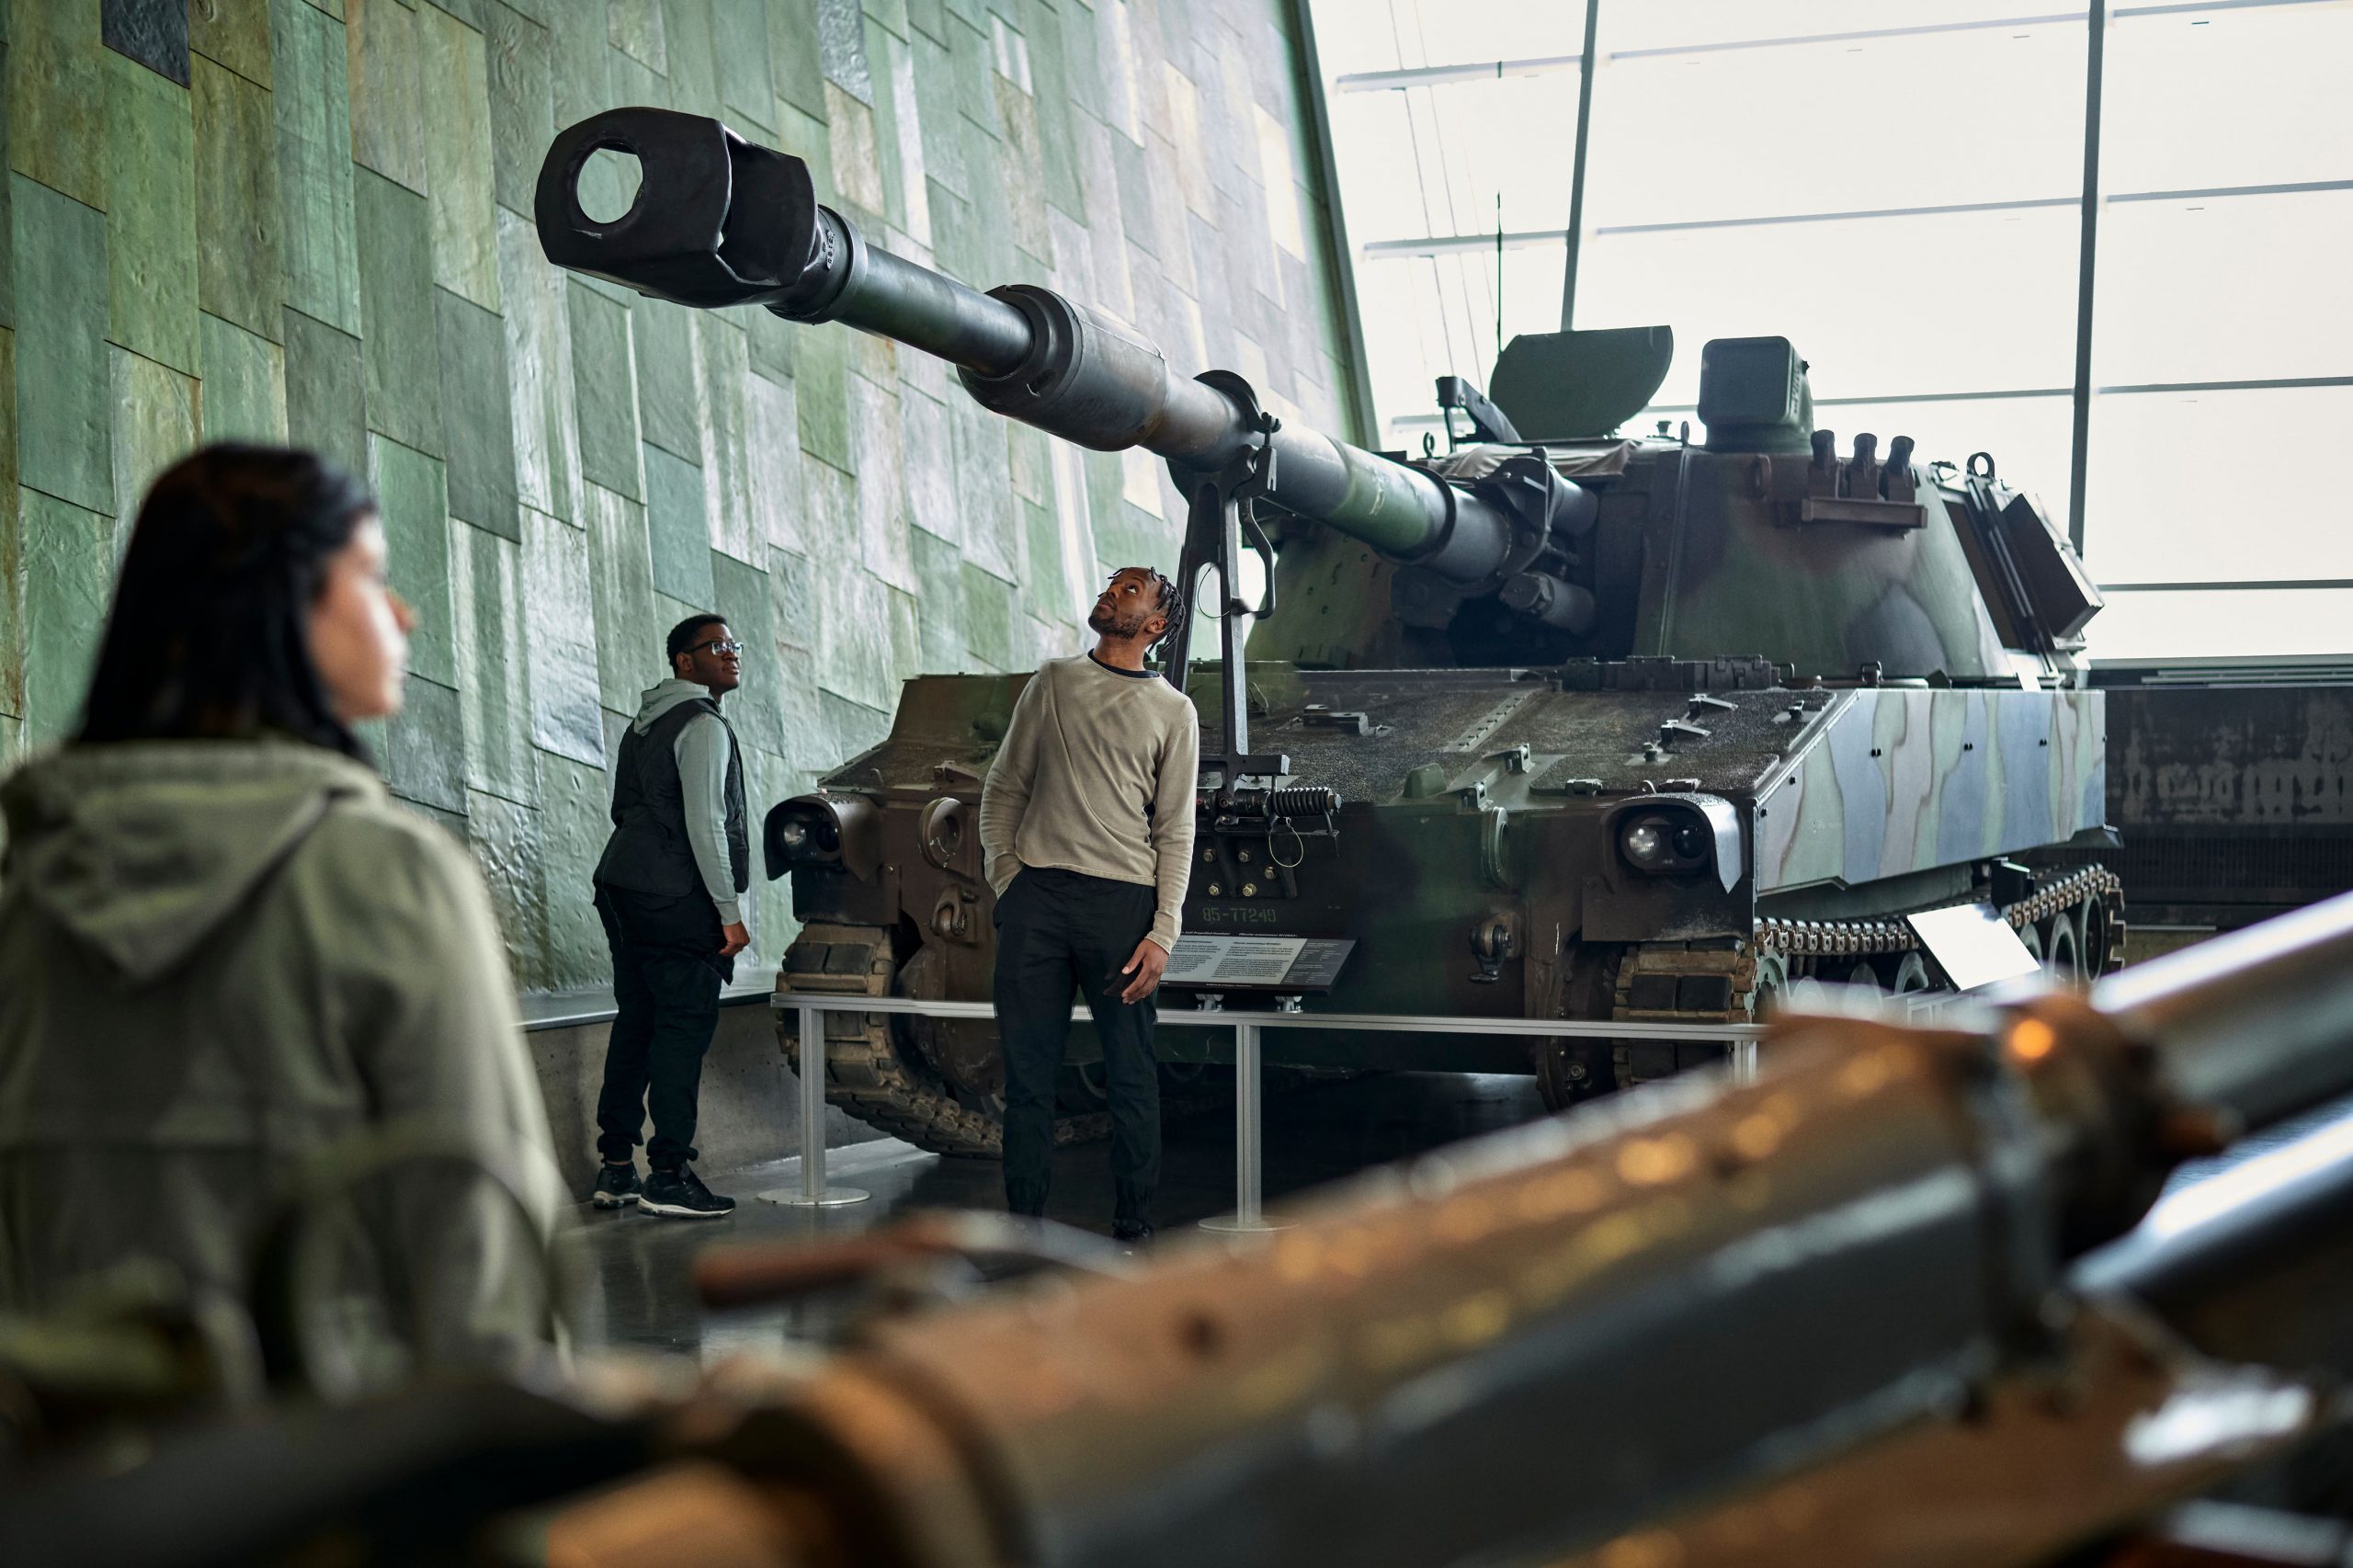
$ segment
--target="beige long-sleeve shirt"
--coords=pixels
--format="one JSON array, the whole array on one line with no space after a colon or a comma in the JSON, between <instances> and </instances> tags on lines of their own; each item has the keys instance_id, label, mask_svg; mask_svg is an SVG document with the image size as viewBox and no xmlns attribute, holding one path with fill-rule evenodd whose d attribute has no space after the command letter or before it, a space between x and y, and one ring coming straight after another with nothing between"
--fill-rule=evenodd
<instances>
[{"instance_id":1,"label":"beige long-sleeve shirt","mask_svg":"<svg viewBox=\"0 0 2353 1568\"><path fill-rule=\"evenodd\" d=\"M1156 889L1156 915L1148 937L1172 949L1179 934L1194 837L1199 746L1198 717L1189 698L1157 676L1121 672L1082 655L1045 663L1023 690L983 788L978 824L991 886L1001 894L1022 868L1057 868Z\"/></svg>"}]
</instances>

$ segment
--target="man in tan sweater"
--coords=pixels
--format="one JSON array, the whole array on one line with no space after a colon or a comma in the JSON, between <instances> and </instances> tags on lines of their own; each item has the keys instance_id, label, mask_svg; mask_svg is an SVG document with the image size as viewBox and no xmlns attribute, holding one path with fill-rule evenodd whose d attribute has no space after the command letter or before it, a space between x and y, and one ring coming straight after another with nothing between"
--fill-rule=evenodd
<instances>
[{"instance_id":1,"label":"man in tan sweater","mask_svg":"<svg viewBox=\"0 0 2353 1568\"><path fill-rule=\"evenodd\" d=\"M1086 997L1102 1043L1112 1135L1115 1238L1137 1243L1151 1235L1150 1205L1159 1169L1160 1120L1153 997L1178 935L1194 839L1199 721L1188 697L1143 667L1143 654L1184 611L1179 589L1154 570L1132 566L1117 571L1088 618L1098 642L1088 654L1044 663L1024 689L983 788L979 824L988 879L997 896L995 998L1006 1072L1003 1166L1009 1210L1042 1216L1051 1176L1055 1104L1074 985Z\"/></svg>"}]
</instances>

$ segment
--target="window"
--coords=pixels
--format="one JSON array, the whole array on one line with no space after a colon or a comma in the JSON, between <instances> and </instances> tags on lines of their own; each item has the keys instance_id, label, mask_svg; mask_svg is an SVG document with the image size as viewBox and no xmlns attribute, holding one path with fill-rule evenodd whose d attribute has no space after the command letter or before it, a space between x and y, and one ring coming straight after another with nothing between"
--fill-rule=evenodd
<instances>
[{"instance_id":1,"label":"window","mask_svg":"<svg viewBox=\"0 0 2353 1568\"><path fill-rule=\"evenodd\" d=\"M1600 0L1575 307L1578 326L1672 324L1677 362L1635 429L1693 419L1699 346L1711 336L1784 334L1810 362L1819 424L1840 434L1911 435L1930 460L1991 450L2002 472L2070 522L2088 17L1982 0ZM2352 594L2329 583L2353 578L2353 504L2293 452L2353 415L2353 294L2341 282L2353 245L2353 99L2337 80L2353 52L2353 9L2316 0L2111 4L2103 42L2101 162L2083 536L2088 567L2116 591L2091 630L2095 657L2162 655L2168 634L2208 653L2353 653ZM1414 446L1438 427L1431 380L1450 371L1484 384L1501 337L1559 328L1586 8L1574 0L1313 0L1376 410L1391 446Z\"/></svg>"}]
</instances>

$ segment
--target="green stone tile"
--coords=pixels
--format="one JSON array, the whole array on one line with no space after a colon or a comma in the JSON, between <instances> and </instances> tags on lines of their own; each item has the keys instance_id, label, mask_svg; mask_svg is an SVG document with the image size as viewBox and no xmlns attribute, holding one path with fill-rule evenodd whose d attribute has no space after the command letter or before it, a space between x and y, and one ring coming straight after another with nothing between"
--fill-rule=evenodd
<instances>
[{"instance_id":1,"label":"green stone tile","mask_svg":"<svg viewBox=\"0 0 2353 1568\"><path fill-rule=\"evenodd\" d=\"M911 40L917 35L937 41L944 41L947 36L948 14L942 0L909 0L906 6Z\"/></svg>"},{"instance_id":2,"label":"green stone tile","mask_svg":"<svg viewBox=\"0 0 2353 1568\"><path fill-rule=\"evenodd\" d=\"M801 669L787 665L780 652L769 585L765 571L714 551L710 560L714 581L712 608L725 617L731 631L745 645L742 687L726 703L730 721L744 744L779 753L783 745L783 687L787 681L806 678Z\"/></svg>"},{"instance_id":3,"label":"green stone tile","mask_svg":"<svg viewBox=\"0 0 2353 1568\"><path fill-rule=\"evenodd\" d=\"M768 14L770 7L764 4L736 5L721 2L712 6L716 61L726 119L749 136L752 125L763 128L772 136L777 118L777 90L772 68Z\"/></svg>"},{"instance_id":4,"label":"green stone tile","mask_svg":"<svg viewBox=\"0 0 2353 1568\"><path fill-rule=\"evenodd\" d=\"M885 709L896 701L897 675L890 631L887 588L870 574L846 563L829 563L816 576L816 609L813 666L816 684L825 690L870 706Z\"/></svg>"},{"instance_id":5,"label":"green stone tile","mask_svg":"<svg viewBox=\"0 0 2353 1568\"><path fill-rule=\"evenodd\" d=\"M404 0L346 0L348 96L352 128L351 155L357 163L421 196L427 190L426 119L421 58L420 22Z\"/></svg>"},{"instance_id":6,"label":"green stone tile","mask_svg":"<svg viewBox=\"0 0 2353 1568\"><path fill-rule=\"evenodd\" d=\"M468 843L482 873L517 990L545 989L548 975L546 908L539 812L528 806L489 792L468 790Z\"/></svg>"},{"instance_id":7,"label":"green stone tile","mask_svg":"<svg viewBox=\"0 0 2353 1568\"><path fill-rule=\"evenodd\" d=\"M284 351L279 345L205 312L199 314L200 360L199 410L201 437L208 442L231 439L274 443L286 442L289 429Z\"/></svg>"},{"instance_id":8,"label":"green stone tile","mask_svg":"<svg viewBox=\"0 0 2353 1568\"><path fill-rule=\"evenodd\" d=\"M108 272L110 340L175 369L194 373L198 358L198 271L194 184L194 134L190 92L113 51L102 51L108 105L106 130L107 176L112 199L106 222Z\"/></svg>"},{"instance_id":9,"label":"green stone tile","mask_svg":"<svg viewBox=\"0 0 2353 1568\"><path fill-rule=\"evenodd\" d=\"M637 384L632 359L632 311L573 278L566 280L566 306L581 472L585 480L634 500L642 500Z\"/></svg>"},{"instance_id":10,"label":"green stone tile","mask_svg":"<svg viewBox=\"0 0 2353 1568\"><path fill-rule=\"evenodd\" d=\"M612 106L607 61L609 47L605 7L572 0L552 0L541 19L549 30L554 122L558 128L568 126Z\"/></svg>"},{"instance_id":11,"label":"green stone tile","mask_svg":"<svg viewBox=\"0 0 2353 1568\"><path fill-rule=\"evenodd\" d=\"M764 561L767 540L751 496L747 389L754 378L749 373L745 335L730 317L714 312L698 312L694 324L703 393L702 458L712 546L745 562Z\"/></svg>"},{"instance_id":12,"label":"green stone tile","mask_svg":"<svg viewBox=\"0 0 2353 1568\"><path fill-rule=\"evenodd\" d=\"M391 584L411 608L417 621L411 634L411 669L422 676L454 689L459 682L453 620L449 534L444 472L441 461L372 432L369 438L369 478L378 501L387 538Z\"/></svg>"},{"instance_id":13,"label":"green stone tile","mask_svg":"<svg viewBox=\"0 0 2353 1568\"><path fill-rule=\"evenodd\" d=\"M416 13L423 79L429 86L425 141L435 282L490 312L500 309L494 209L495 205L487 62L483 35L445 11L425 7Z\"/></svg>"},{"instance_id":14,"label":"green stone tile","mask_svg":"<svg viewBox=\"0 0 2353 1568\"><path fill-rule=\"evenodd\" d=\"M365 169L355 172L354 186L360 262L363 356L369 426L420 451L438 456L444 450L434 307L428 210L424 198L381 176ZM361 0L371 6L386 0Z\"/></svg>"},{"instance_id":15,"label":"green stone tile","mask_svg":"<svg viewBox=\"0 0 2353 1568\"><path fill-rule=\"evenodd\" d=\"M709 607L711 596L710 534L705 510L706 490L700 469L649 443L643 447L647 497L646 514L651 543L654 587L695 608Z\"/></svg>"},{"instance_id":16,"label":"green stone tile","mask_svg":"<svg viewBox=\"0 0 2353 1568\"><path fill-rule=\"evenodd\" d=\"M800 343L796 379L800 444L803 454L848 472L854 471L849 422L846 334L815 329L803 334Z\"/></svg>"},{"instance_id":17,"label":"green stone tile","mask_svg":"<svg viewBox=\"0 0 2353 1568\"><path fill-rule=\"evenodd\" d=\"M768 547L799 548L801 540L801 516L803 506L803 467L800 453L796 388L792 381L773 381L755 376L747 381L748 494L754 538Z\"/></svg>"},{"instance_id":18,"label":"green stone tile","mask_svg":"<svg viewBox=\"0 0 2353 1568\"><path fill-rule=\"evenodd\" d=\"M504 326L500 317L445 290L436 290L435 307L450 514L508 540L519 540L515 454Z\"/></svg>"},{"instance_id":19,"label":"green stone tile","mask_svg":"<svg viewBox=\"0 0 2353 1568\"><path fill-rule=\"evenodd\" d=\"M634 502L593 483L584 486L582 515L588 544L598 691L601 705L611 711L634 714L642 690L662 677L662 630L654 625L651 551L643 508Z\"/></svg>"},{"instance_id":20,"label":"green stone tile","mask_svg":"<svg viewBox=\"0 0 2353 1568\"><path fill-rule=\"evenodd\" d=\"M457 690L412 672L406 681L404 709L386 722L382 754L385 776L390 789L405 800L463 817L466 811L463 729Z\"/></svg>"},{"instance_id":21,"label":"green stone tile","mask_svg":"<svg viewBox=\"0 0 2353 1568\"><path fill-rule=\"evenodd\" d=\"M271 6L267 0L199 0L188 7L188 45L192 53L205 57L266 89L274 88Z\"/></svg>"},{"instance_id":22,"label":"green stone tile","mask_svg":"<svg viewBox=\"0 0 2353 1568\"><path fill-rule=\"evenodd\" d=\"M588 532L527 507L523 513L523 601L527 614L526 645L529 665L529 732L534 746L599 767L603 759L596 626Z\"/></svg>"},{"instance_id":23,"label":"green stone tile","mask_svg":"<svg viewBox=\"0 0 2353 1568\"><path fill-rule=\"evenodd\" d=\"M198 300L202 309L265 337L281 330L282 211L277 173L278 143L271 92L199 55L191 59L195 164L195 207L198 245Z\"/></svg>"},{"instance_id":24,"label":"green stone tile","mask_svg":"<svg viewBox=\"0 0 2353 1568\"><path fill-rule=\"evenodd\" d=\"M869 20L878 25L895 37L904 40L910 30L909 9L906 0L863 0L862 7Z\"/></svg>"},{"instance_id":25,"label":"green stone tile","mask_svg":"<svg viewBox=\"0 0 2353 1568\"><path fill-rule=\"evenodd\" d=\"M798 661L804 676L807 651L815 646L819 610L812 562L807 556L779 548L769 552L767 572L773 608L772 613L779 648Z\"/></svg>"},{"instance_id":26,"label":"green stone tile","mask_svg":"<svg viewBox=\"0 0 2353 1568\"><path fill-rule=\"evenodd\" d=\"M830 81L826 84L828 146L831 171L838 203L851 207L854 219L870 225L884 219L889 210L890 197L884 187L884 176L874 109Z\"/></svg>"},{"instance_id":27,"label":"green stone tile","mask_svg":"<svg viewBox=\"0 0 2353 1568\"><path fill-rule=\"evenodd\" d=\"M1024 7L1023 23L1029 47L1046 200L1071 213L1083 216L1085 205L1079 183L1070 117L1072 96L1063 43L1064 24L1051 7L1034 2ZM1074 29L1091 28L1092 20L1082 16L1074 20Z\"/></svg>"},{"instance_id":28,"label":"green stone tile","mask_svg":"<svg viewBox=\"0 0 2353 1568\"><path fill-rule=\"evenodd\" d=\"M495 0L488 0L484 12L494 197L498 204L517 213L530 215L539 168L556 129L551 41L547 28Z\"/></svg>"},{"instance_id":29,"label":"green stone tile","mask_svg":"<svg viewBox=\"0 0 2353 1568\"><path fill-rule=\"evenodd\" d=\"M449 526L456 656L469 788L526 801L536 778L530 755L530 718L525 639L527 621L519 544L452 517Z\"/></svg>"},{"instance_id":30,"label":"green stone tile","mask_svg":"<svg viewBox=\"0 0 2353 1568\"><path fill-rule=\"evenodd\" d=\"M1017 642L1017 624L1021 619L1019 593L1016 586L966 562L961 568L964 584L962 626L965 644L971 654L985 667L1000 670L1017 669L1023 662Z\"/></svg>"},{"instance_id":31,"label":"green stone tile","mask_svg":"<svg viewBox=\"0 0 2353 1568\"><path fill-rule=\"evenodd\" d=\"M108 97L101 61L108 52L101 44L99 0L40 0L12 7L6 66L10 167L50 188L103 210L107 204L105 131Z\"/></svg>"},{"instance_id":32,"label":"green stone tile","mask_svg":"<svg viewBox=\"0 0 2353 1568\"><path fill-rule=\"evenodd\" d=\"M345 28L305 0L269 0L278 87L273 96L278 132L278 180L283 210L284 303L331 326L354 335L361 329L360 277L353 191L352 135Z\"/></svg>"},{"instance_id":33,"label":"green stone tile","mask_svg":"<svg viewBox=\"0 0 2353 1568\"><path fill-rule=\"evenodd\" d=\"M113 563L110 520L101 513L70 504L28 488L20 488L18 501L24 605L23 639L27 650L22 717L27 743L39 745L60 741L78 725L111 594Z\"/></svg>"},{"instance_id":34,"label":"green stone tile","mask_svg":"<svg viewBox=\"0 0 2353 1568\"><path fill-rule=\"evenodd\" d=\"M968 124L956 108L957 82L954 65L946 44L920 35L912 41L912 57L920 111L918 126L926 176L962 197L966 190L964 158ZM936 227L938 213L931 215Z\"/></svg>"},{"instance_id":35,"label":"green stone tile","mask_svg":"<svg viewBox=\"0 0 2353 1568\"><path fill-rule=\"evenodd\" d=\"M833 205L838 200L832 170L830 130L824 119L780 102L777 149L801 159L810 168L813 187L821 202Z\"/></svg>"},{"instance_id":36,"label":"green stone tile","mask_svg":"<svg viewBox=\"0 0 2353 1568\"><path fill-rule=\"evenodd\" d=\"M605 984L610 980L610 955L594 902L593 875L611 830L608 778L603 768L542 751L538 757L541 871L546 899L545 933L548 966L547 983L559 991Z\"/></svg>"},{"instance_id":37,"label":"green stone tile","mask_svg":"<svg viewBox=\"0 0 2353 1568\"><path fill-rule=\"evenodd\" d=\"M486 28L485 0L428 0L431 4L478 31Z\"/></svg>"},{"instance_id":38,"label":"green stone tile","mask_svg":"<svg viewBox=\"0 0 2353 1568\"><path fill-rule=\"evenodd\" d=\"M919 610L915 594L885 584L884 603L893 678L892 704L899 699L898 683L920 675L923 671Z\"/></svg>"},{"instance_id":39,"label":"green stone tile","mask_svg":"<svg viewBox=\"0 0 2353 1568\"><path fill-rule=\"evenodd\" d=\"M18 324L15 344L19 483L97 512L113 506L108 368L104 339L108 318L105 214L20 175L12 175L12 228Z\"/></svg>"},{"instance_id":40,"label":"green stone tile","mask_svg":"<svg viewBox=\"0 0 2353 1568\"><path fill-rule=\"evenodd\" d=\"M819 693L824 733L828 745L828 760L819 766L831 768L887 739L891 727L891 709L869 706L845 698L829 689Z\"/></svg>"},{"instance_id":41,"label":"green stone tile","mask_svg":"<svg viewBox=\"0 0 2353 1568\"><path fill-rule=\"evenodd\" d=\"M736 313L747 339L749 366L754 374L778 381L788 381L796 374L799 337L809 328L787 320L766 309L747 309Z\"/></svg>"},{"instance_id":42,"label":"green stone tile","mask_svg":"<svg viewBox=\"0 0 2353 1568\"><path fill-rule=\"evenodd\" d=\"M665 38L665 15L659 0L622 0L607 7L609 43L654 74L666 75L669 70Z\"/></svg>"},{"instance_id":43,"label":"green stone tile","mask_svg":"<svg viewBox=\"0 0 2353 1568\"><path fill-rule=\"evenodd\" d=\"M507 372L512 405L516 490L523 504L562 518L573 519L581 466L564 274L546 261L530 222L503 207L498 214L500 261Z\"/></svg>"},{"instance_id":44,"label":"green stone tile","mask_svg":"<svg viewBox=\"0 0 2353 1568\"><path fill-rule=\"evenodd\" d=\"M820 119L825 115L816 0L775 0L768 7L767 26L771 70L779 97L803 115Z\"/></svg>"},{"instance_id":45,"label":"green stone tile","mask_svg":"<svg viewBox=\"0 0 2353 1568\"><path fill-rule=\"evenodd\" d=\"M286 312L284 336L289 441L321 453L358 475L369 467L362 345L358 339L290 308Z\"/></svg>"},{"instance_id":46,"label":"green stone tile","mask_svg":"<svg viewBox=\"0 0 2353 1568\"><path fill-rule=\"evenodd\" d=\"M0 770L4 770L20 759L24 750L23 727L20 720L13 716L0 715ZM0 824L0 854L5 854L6 845L5 824Z\"/></svg>"},{"instance_id":47,"label":"green stone tile","mask_svg":"<svg viewBox=\"0 0 2353 1568\"><path fill-rule=\"evenodd\" d=\"M672 108L679 111L726 119L726 111L721 97L711 0L659 0L664 29ZM772 118L771 111L757 117L763 124Z\"/></svg>"},{"instance_id":48,"label":"green stone tile","mask_svg":"<svg viewBox=\"0 0 2353 1568\"><path fill-rule=\"evenodd\" d=\"M605 65L608 85L607 106L626 105L659 108L670 108L670 92L666 77L623 50L616 47L607 49Z\"/></svg>"},{"instance_id":49,"label":"green stone tile","mask_svg":"<svg viewBox=\"0 0 2353 1568\"><path fill-rule=\"evenodd\" d=\"M198 387L195 379L119 347L110 347L113 453L117 561L143 496L156 477L197 446Z\"/></svg>"},{"instance_id":50,"label":"green stone tile","mask_svg":"<svg viewBox=\"0 0 2353 1568\"><path fill-rule=\"evenodd\" d=\"M964 646L964 580L961 551L954 544L918 527L910 534L918 595L925 610L919 627L923 670L929 672L957 671L968 668Z\"/></svg>"},{"instance_id":51,"label":"green stone tile","mask_svg":"<svg viewBox=\"0 0 2353 1568\"><path fill-rule=\"evenodd\" d=\"M859 558L867 569L896 587L914 587L913 564L907 542L907 514L904 463L897 399L893 391L877 385L860 375L848 378L855 472L858 474L858 533Z\"/></svg>"},{"instance_id":52,"label":"green stone tile","mask_svg":"<svg viewBox=\"0 0 2353 1568\"><path fill-rule=\"evenodd\" d=\"M638 402L643 424L643 439L689 461L699 461L702 451L701 385L695 367L693 310L649 299L631 307L635 346Z\"/></svg>"}]
</instances>

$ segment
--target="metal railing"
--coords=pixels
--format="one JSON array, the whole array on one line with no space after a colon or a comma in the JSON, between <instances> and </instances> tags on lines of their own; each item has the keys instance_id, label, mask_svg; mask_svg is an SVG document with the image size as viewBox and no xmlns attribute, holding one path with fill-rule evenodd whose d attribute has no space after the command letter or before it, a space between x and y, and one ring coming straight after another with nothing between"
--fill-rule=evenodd
<instances>
[{"instance_id":1,"label":"metal railing","mask_svg":"<svg viewBox=\"0 0 2353 1568\"><path fill-rule=\"evenodd\" d=\"M1207 1228L1257 1233L1282 1228L1266 1219L1263 1207L1262 1033L1267 1028L1340 1029L1395 1033L1688 1040L1728 1043L1735 1075L1754 1074L1756 1043L1766 1028L1757 1024L1677 1024L1534 1018L1312 1012L1300 1010L1296 998L1279 998L1276 1011L1228 1010L1216 1005L1160 1008L1155 1020L1160 1027L1223 1028L1234 1035L1236 1159L1236 1206L1233 1214L1201 1221ZM941 1019L994 1020L993 1004L779 991L770 1000L779 1015L797 1013L800 1081L801 1178L797 1190L762 1195L779 1203L816 1208L855 1204L872 1196L860 1188L828 1187L825 1176L824 1012L901 1014ZM1074 1022L1092 1022L1087 1009L1074 1006Z\"/></svg>"}]
</instances>

